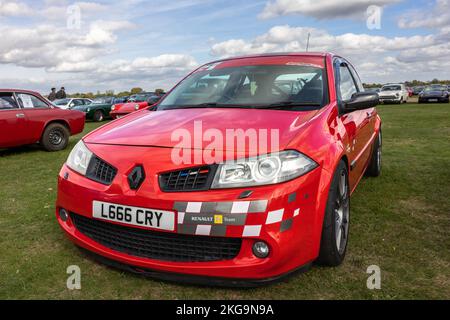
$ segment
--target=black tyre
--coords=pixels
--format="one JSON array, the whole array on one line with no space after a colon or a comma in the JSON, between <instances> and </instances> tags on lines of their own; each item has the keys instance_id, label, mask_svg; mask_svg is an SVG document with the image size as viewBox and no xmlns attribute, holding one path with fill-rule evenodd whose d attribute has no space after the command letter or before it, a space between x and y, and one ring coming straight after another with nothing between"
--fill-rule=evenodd
<instances>
[{"instance_id":1,"label":"black tyre","mask_svg":"<svg viewBox=\"0 0 450 320\"><path fill-rule=\"evenodd\" d=\"M104 115L103 111L99 110L95 111L95 112L93 116L93 120L96 122L100 122L104 120Z\"/></svg>"},{"instance_id":2,"label":"black tyre","mask_svg":"<svg viewBox=\"0 0 450 320\"><path fill-rule=\"evenodd\" d=\"M374 143L374 145L370 162L368 167L366 170L366 176L376 177L380 176L381 172L382 162L382 136L381 129Z\"/></svg>"},{"instance_id":3,"label":"black tyre","mask_svg":"<svg viewBox=\"0 0 450 320\"><path fill-rule=\"evenodd\" d=\"M67 146L69 141L70 133L67 127L59 123L53 123L48 125L45 129L40 141L40 143L44 148L46 150L51 152L56 151L64 150Z\"/></svg>"},{"instance_id":4,"label":"black tyre","mask_svg":"<svg viewBox=\"0 0 450 320\"><path fill-rule=\"evenodd\" d=\"M348 181L348 170L344 161L341 161L335 173L331 184L324 218L319 257L317 263L328 266L337 266L341 264L345 257L348 242L350 215L350 193Z\"/></svg>"}]
</instances>

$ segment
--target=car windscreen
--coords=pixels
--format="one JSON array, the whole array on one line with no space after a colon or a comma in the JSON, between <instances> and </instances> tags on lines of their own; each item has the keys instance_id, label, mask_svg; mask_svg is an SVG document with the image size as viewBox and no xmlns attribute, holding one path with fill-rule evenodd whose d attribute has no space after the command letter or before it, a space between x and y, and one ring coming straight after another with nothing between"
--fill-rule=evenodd
<instances>
[{"instance_id":1,"label":"car windscreen","mask_svg":"<svg viewBox=\"0 0 450 320\"><path fill-rule=\"evenodd\" d=\"M389 85L391 86L386 86L382 87L382 90L380 91L399 91L401 90L401 86L397 85Z\"/></svg>"},{"instance_id":2,"label":"car windscreen","mask_svg":"<svg viewBox=\"0 0 450 320\"><path fill-rule=\"evenodd\" d=\"M92 101L93 104L107 104L112 102L112 98L97 98ZM87 103L89 103L88 100Z\"/></svg>"},{"instance_id":3,"label":"car windscreen","mask_svg":"<svg viewBox=\"0 0 450 320\"><path fill-rule=\"evenodd\" d=\"M284 109L292 109L319 108L328 102L328 93L325 78L325 70L317 66L298 64L300 65L254 65L201 70L194 73L182 82L158 104L158 110L162 110L195 107L230 107L257 108L272 107L276 108L284 106Z\"/></svg>"},{"instance_id":4,"label":"car windscreen","mask_svg":"<svg viewBox=\"0 0 450 320\"><path fill-rule=\"evenodd\" d=\"M437 91L446 91L447 89L446 87L442 86L429 86L431 87L427 87L423 90L426 92Z\"/></svg>"},{"instance_id":5,"label":"car windscreen","mask_svg":"<svg viewBox=\"0 0 450 320\"><path fill-rule=\"evenodd\" d=\"M53 104L59 106L63 105L67 105L70 101L70 99L59 99L61 100L57 100L53 101Z\"/></svg>"}]
</instances>

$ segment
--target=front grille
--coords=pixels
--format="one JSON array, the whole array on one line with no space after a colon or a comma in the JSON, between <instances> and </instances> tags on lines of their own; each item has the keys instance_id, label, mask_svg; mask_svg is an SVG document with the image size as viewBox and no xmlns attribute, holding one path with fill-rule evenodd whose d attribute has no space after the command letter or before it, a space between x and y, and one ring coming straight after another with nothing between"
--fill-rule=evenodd
<instances>
[{"instance_id":1,"label":"front grille","mask_svg":"<svg viewBox=\"0 0 450 320\"><path fill-rule=\"evenodd\" d=\"M117 169L107 163L99 158L94 156L90 162L86 173L86 177L97 182L107 185L110 185L114 179L117 173Z\"/></svg>"},{"instance_id":2,"label":"front grille","mask_svg":"<svg viewBox=\"0 0 450 320\"><path fill-rule=\"evenodd\" d=\"M100 244L113 250L125 253L132 256L148 258L157 260L179 262L206 262L228 260L235 258L239 253L242 243L242 239L238 238L226 238L199 236L193 236L139 229L117 225L89 218L71 213L71 218L76 228L82 233Z\"/></svg>"},{"instance_id":3,"label":"front grille","mask_svg":"<svg viewBox=\"0 0 450 320\"><path fill-rule=\"evenodd\" d=\"M379 97L382 99L396 99L399 98L394 95L384 95Z\"/></svg>"},{"instance_id":4,"label":"front grille","mask_svg":"<svg viewBox=\"0 0 450 320\"><path fill-rule=\"evenodd\" d=\"M193 168L183 170L175 171L170 172L161 174L159 178L160 186L163 191L170 192L193 191L197 191L208 190L210 187L216 171L217 166L205 166L201 167Z\"/></svg>"}]
</instances>

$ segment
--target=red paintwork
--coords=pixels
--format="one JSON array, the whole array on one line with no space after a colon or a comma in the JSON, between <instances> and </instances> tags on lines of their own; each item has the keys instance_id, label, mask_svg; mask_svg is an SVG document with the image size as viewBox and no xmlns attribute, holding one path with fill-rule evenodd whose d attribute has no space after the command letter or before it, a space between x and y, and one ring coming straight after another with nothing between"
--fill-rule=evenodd
<instances>
[{"instance_id":1,"label":"red paintwork","mask_svg":"<svg viewBox=\"0 0 450 320\"><path fill-rule=\"evenodd\" d=\"M406 88L408 92L409 97L412 97L414 93L412 89L413 88L407 87Z\"/></svg>"},{"instance_id":2,"label":"red paintwork","mask_svg":"<svg viewBox=\"0 0 450 320\"><path fill-rule=\"evenodd\" d=\"M111 115L112 119L117 119L117 117L122 117L136 111L136 106L138 106L138 110L144 109L145 108L149 106L147 102L143 101L145 102L130 102L122 104L119 104L115 105L115 110L110 112L110 117Z\"/></svg>"},{"instance_id":3,"label":"red paintwork","mask_svg":"<svg viewBox=\"0 0 450 320\"><path fill-rule=\"evenodd\" d=\"M48 104L48 108L38 108L30 109L24 108L0 110L0 148L11 147L35 143L39 141L45 128L52 122L59 122L65 124L69 129L72 136L82 132L85 124L85 118L84 113L78 111L68 110L64 110L54 106L50 103L38 93L32 91L12 89L0 89L0 92L10 92L23 93L33 95ZM24 118L18 118L16 114L23 114Z\"/></svg>"},{"instance_id":4,"label":"red paintwork","mask_svg":"<svg viewBox=\"0 0 450 320\"><path fill-rule=\"evenodd\" d=\"M57 213L58 222L70 239L80 246L111 259L135 266L161 271L228 278L261 279L276 277L313 261L318 257L323 220L331 179L340 160L344 159L349 167L351 188L353 192L367 167L375 138L382 124L375 108L340 115L337 106L332 54L308 54L250 57L222 61L219 65L283 63L294 60L326 66L328 73L330 103L318 111L296 112L292 111L258 110L190 109L153 112L142 110L95 130L83 139L92 152L117 168L119 173L111 186L104 186L83 177L63 166L60 173L56 209L62 208L92 218L92 201L96 200L134 206L172 210L175 201L207 202L236 201L241 192L250 189L255 192L247 200L270 200L266 213L248 215L246 225L263 224L260 237L244 238L240 254L234 260L203 263L184 263L160 261L130 256L107 248L91 240L76 230L71 221L63 222ZM159 189L158 174L188 166L177 166L172 163L170 134L178 127L190 129L193 121L202 119L205 128L214 127L222 131L226 128L280 128L280 149L294 149L306 154L318 163L319 167L307 174L294 180L277 185L183 193L165 193ZM280 233L280 224L264 225L267 212L284 208L287 213L299 208L301 213L295 218L291 230ZM145 167L147 179L137 192L130 190L126 177L137 163ZM265 259L258 259L252 253L251 247L256 240L263 240L269 244L272 253ZM254 155L256 150L233 150L236 156ZM288 195L297 192L296 201L288 203ZM227 232L226 236L241 237L239 233ZM350 171L350 163L356 161L356 166ZM70 173L68 179L63 178L66 173Z\"/></svg>"}]
</instances>

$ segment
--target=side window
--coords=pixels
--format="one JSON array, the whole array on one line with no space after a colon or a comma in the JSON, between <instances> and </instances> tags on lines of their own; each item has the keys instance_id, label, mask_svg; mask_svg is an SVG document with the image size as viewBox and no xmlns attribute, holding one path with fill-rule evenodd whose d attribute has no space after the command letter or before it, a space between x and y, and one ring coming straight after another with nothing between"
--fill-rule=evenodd
<instances>
[{"instance_id":1,"label":"side window","mask_svg":"<svg viewBox=\"0 0 450 320\"><path fill-rule=\"evenodd\" d=\"M340 75L340 81L339 86L340 94L342 101L346 101L350 100L353 94L357 92L358 92L356 85L350 72L350 71L346 65L341 65L339 69Z\"/></svg>"},{"instance_id":2,"label":"side window","mask_svg":"<svg viewBox=\"0 0 450 320\"><path fill-rule=\"evenodd\" d=\"M358 92L364 92L365 90L362 82L358 74L355 69L351 66L349 64L349 67L353 76L354 80L355 79L358 90Z\"/></svg>"},{"instance_id":3,"label":"side window","mask_svg":"<svg viewBox=\"0 0 450 320\"><path fill-rule=\"evenodd\" d=\"M17 103L16 102L12 93L0 93L0 110L17 109L18 107Z\"/></svg>"},{"instance_id":4,"label":"side window","mask_svg":"<svg viewBox=\"0 0 450 320\"><path fill-rule=\"evenodd\" d=\"M84 104L83 101L84 100L76 99L72 101L72 104L75 106L79 106Z\"/></svg>"},{"instance_id":5,"label":"side window","mask_svg":"<svg viewBox=\"0 0 450 320\"><path fill-rule=\"evenodd\" d=\"M22 108L48 108L48 105L44 102L33 95L20 93L16 95L20 104Z\"/></svg>"}]
</instances>

